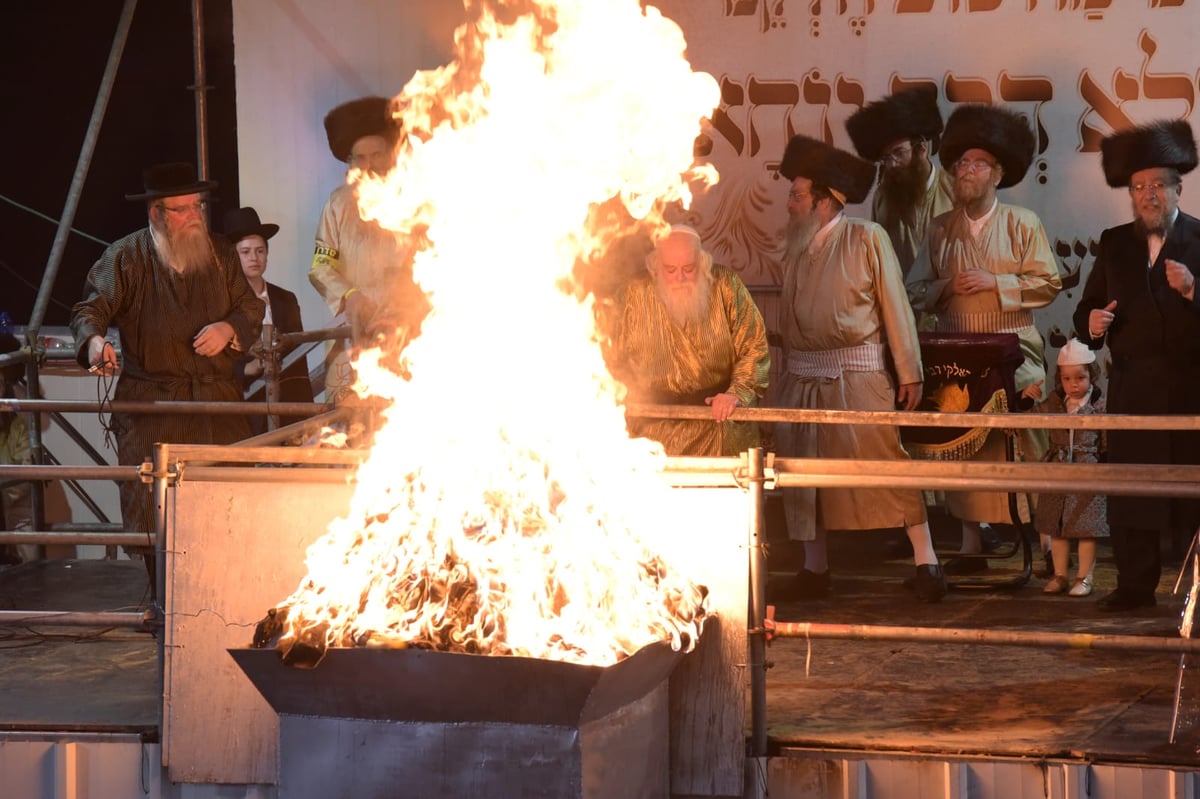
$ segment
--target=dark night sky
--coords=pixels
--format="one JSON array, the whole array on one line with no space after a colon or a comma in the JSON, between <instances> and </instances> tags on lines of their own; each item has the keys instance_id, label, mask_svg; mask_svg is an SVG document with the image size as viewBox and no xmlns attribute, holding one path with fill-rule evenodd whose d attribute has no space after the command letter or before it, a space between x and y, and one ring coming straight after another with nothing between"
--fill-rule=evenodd
<instances>
[{"instance_id":1,"label":"dark night sky","mask_svg":"<svg viewBox=\"0 0 1200 799\"><path fill-rule=\"evenodd\" d=\"M0 154L0 223L5 245L0 250L0 306L19 324L27 323L52 249L57 225L16 206L14 202L56 219L62 214L123 7L123 0L49 0L45 2L5 2L0 10L0 30L5 31L5 45L0 51L4 98L3 145ZM153 163L197 160L192 19L192 0L142 0L137 7L74 220L74 228L108 242L146 225L144 204L125 200L123 195L140 190L142 170ZM207 58L209 177L218 181L213 219L237 203L237 160L231 0L202 0ZM71 305L80 298L88 269L104 249L102 245L72 233L66 248L44 324L67 325Z\"/></svg>"}]
</instances>

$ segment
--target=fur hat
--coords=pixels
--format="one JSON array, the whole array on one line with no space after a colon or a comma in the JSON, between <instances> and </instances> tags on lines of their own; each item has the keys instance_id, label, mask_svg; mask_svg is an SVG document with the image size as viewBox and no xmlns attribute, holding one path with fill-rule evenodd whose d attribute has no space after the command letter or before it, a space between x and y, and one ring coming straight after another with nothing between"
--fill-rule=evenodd
<instances>
[{"instance_id":1,"label":"fur hat","mask_svg":"<svg viewBox=\"0 0 1200 799\"><path fill-rule=\"evenodd\" d=\"M336 107L325 116L324 123L329 147L336 160L348 162L354 142L365 136L376 135L384 137L393 145L399 138L400 126L391 113L389 99L378 96L369 96L350 101Z\"/></svg>"},{"instance_id":2,"label":"fur hat","mask_svg":"<svg viewBox=\"0 0 1200 799\"><path fill-rule=\"evenodd\" d=\"M898 140L917 137L929 139L933 143L932 150L936 152L936 142L943 129L943 121L937 102L937 88L927 85L921 85L892 94L865 106L849 117L846 122L846 129L859 156L870 161L877 161L882 157L887 146Z\"/></svg>"},{"instance_id":3,"label":"fur hat","mask_svg":"<svg viewBox=\"0 0 1200 799\"><path fill-rule=\"evenodd\" d=\"M1033 160L1036 144L1033 132L1028 122L1016 113L1001 107L983 104L967 104L957 108L947 121L941 144L940 158L944 168L951 169L967 150L974 148L982 149L996 158L1003 170L1003 177L997 188L1007 188L1017 184L1023 179Z\"/></svg>"},{"instance_id":4,"label":"fur hat","mask_svg":"<svg viewBox=\"0 0 1200 799\"><path fill-rule=\"evenodd\" d=\"M258 213L253 207L244 207L226 212L223 221L223 231L230 242L235 244L245 237L252 235L260 235L265 241L275 235L280 229L277 224L269 223L261 223Z\"/></svg>"},{"instance_id":5,"label":"fur hat","mask_svg":"<svg viewBox=\"0 0 1200 799\"><path fill-rule=\"evenodd\" d=\"M1127 187L1133 174L1141 170L1159 167L1176 169L1180 174L1186 174L1197 166L1197 146L1189 123L1185 120L1164 120L1157 122L1121 131L1104 138L1101 143L1102 165L1106 181L1111 188Z\"/></svg>"},{"instance_id":6,"label":"fur hat","mask_svg":"<svg viewBox=\"0 0 1200 799\"><path fill-rule=\"evenodd\" d=\"M147 168L143 171L143 192L125 195L127 200L148 200L207 192L217 187L216 181L198 181L194 164L183 162L175 162L155 165Z\"/></svg>"},{"instance_id":7,"label":"fur hat","mask_svg":"<svg viewBox=\"0 0 1200 799\"><path fill-rule=\"evenodd\" d=\"M1096 353L1078 339L1073 337L1059 351L1056 362L1058 366L1075 365L1085 365L1096 362Z\"/></svg>"},{"instance_id":8,"label":"fur hat","mask_svg":"<svg viewBox=\"0 0 1200 799\"><path fill-rule=\"evenodd\" d=\"M875 164L827 144L803 135L795 135L788 143L779 168L780 174L790 181L802 176L821 186L832 188L845 195L848 203L860 203L867 197L875 181L876 173Z\"/></svg>"}]
</instances>

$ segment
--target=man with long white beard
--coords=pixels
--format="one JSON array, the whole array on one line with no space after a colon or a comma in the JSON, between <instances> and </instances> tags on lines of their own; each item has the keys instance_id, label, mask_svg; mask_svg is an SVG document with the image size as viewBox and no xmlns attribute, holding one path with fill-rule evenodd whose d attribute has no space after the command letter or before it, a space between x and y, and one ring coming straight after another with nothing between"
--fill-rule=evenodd
<instances>
[{"instance_id":1,"label":"man with long white beard","mask_svg":"<svg viewBox=\"0 0 1200 799\"><path fill-rule=\"evenodd\" d=\"M110 326L118 328L123 362L112 399L120 401L242 401L242 392L234 371L241 355L259 335L265 308L244 279L236 253L223 241L210 236L206 214L208 194L217 184L199 180L191 163L169 163L151 167L144 172L144 190L125 198L146 203L150 225L111 244L89 272L84 299L73 307L71 324L79 364L107 378L115 373L118 363L113 346L104 338ZM229 444L250 436L249 420L239 415L182 415L113 413L112 422L120 465L140 465L151 456L153 443ZM154 587L153 536L156 528L150 485L125 481L120 488L124 529L147 534L147 547L132 548L144 556Z\"/></svg>"},{"instance_id":2,"label":"man with long white beard","mask_svg":"<svg viewBox=\"0 0 1200 799\"><path fill-rule=\"evenodd\" d=\"M1062 289L1061 277L1042 222L1032 210L998 202L997 190L1019 184L1032 162L1035 149L1034 133L1023 117L1004 108L973 103L956 108L947 122L940 146L940 161L955 175L955 209L935 218L905 284L914 309L937 315L937 333L1016 333L1024 359L1014 375L1018 395L1034 383L1044 383L1046 375L1043 338L1034 324L1033 310L1050 304ZM982 552L982 523L1012 524L1008 494L996 492L946 492L946 505L951 514L962 521L962 553ZM1049 446L1045 431L1023 430L1018 434L1017 457L1021 460L1039 461ZM1007 461L1004 431L995 430L985 438L972 460ZM988 567L983 558L966 558L948 562L946 571L977 571ZM1018 512L1023 522L1031 519L1024 493L1018 496Z\"/></svg>"},{"instance_id":3,"label":"man with long white beard","mask_svg":"<svg viewBox=\"0 0 1200 799\"><path fill-rule=\"evenodd\" d=\"M904 275L908 273L925 236L930 220L953 208L953 180L947 171L932 162L931 156L937 152L943 123L937 100L937 89L930 86L919 86L895 93L867 105L847 118L846 129L859 156L880 166L878 183L872 202L872 219L887 231Z\"/></svg>"},{"instance_id":4,"label":"man with long white beard","mask_svg":"<svg viewBox=\"0 0 1200 799\"><path fill-rule=\"evenodd\" d=\"M898 261L884 229L874 222L845 216L844 204L864 201L875 179L874 165L817 140L797 135L787 144L779 173L790 182L784 282L780 305L780 330L788 361L778 403L795 408L871 411L914 410L922 395L923 374L914 317L905 294ZM789 537L804 542L804 566L797 575L794 594L802 599L827 596L831 582L827 551L827 531L904 528L912 545L916 572L908 584L922 601L936 602L946 594L946 584L932 544L923 497L919 491L884 488L784 488L784 505ZM908 460L895 427L886 425L780 424L775 434L780 456Z\"/></svg>"},{"instance_id":5,"label":"man with long white beard","mask_svg":"<svg viewBox=\"0 0 1200 799\"><path fill-rule=\"evenodd\" d=\"M1187 120L1168 120L1116 132L1101 142L1102 166L1107 185L1129 191L1134 221L1105 230L1073 319L1078 337L1095 349L1107 344L1112 360L1108 386L1108 410L1120 414L1200 414L1200 306L1195 285L1200 271L1200 220L1179 210L1183 176L1198 165L1197 145ZM1153 606L1161 571L1160 534L1179 536L1174 543L1187 541L1200 523L1200 503L1196 499L1110 496L1107 509L1117 573L1117 589L1097 602L1101 611L1122 612ZM1110 463L1200 464L1200 434L1193 431L1112 431L1108 433Z\"/></svg>"},{"instance_id":6,"label":"man with long white beard","mask_svg":"<svg viewBox=\"0 0 1200 799\"><path fill-rule=\"evenodd\" d=\"M733 271L714 263L694 228L675 224L647 257L647 270L624 287L617 300L618 321L609 355L614 375L627 385L629 402L668 404L704 404L712 408L712 420L628 419L629 434L659 441L670 456L732 456L758 445L758 429L755 423L730 421L734 408L754 405L767 391L770 363L765 323L749 291Z\"/></svg>"}]
</instances>

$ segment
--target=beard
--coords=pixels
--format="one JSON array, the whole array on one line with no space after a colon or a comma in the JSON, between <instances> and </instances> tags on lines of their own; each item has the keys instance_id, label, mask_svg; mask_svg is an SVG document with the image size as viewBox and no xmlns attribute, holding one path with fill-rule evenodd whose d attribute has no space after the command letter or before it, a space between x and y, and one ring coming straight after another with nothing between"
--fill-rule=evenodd
<instances>
[{"instance_id":1,"label":"beard","mask_svg":"<svg viewBox=\"0 0 1200 799\"><path fill-rule=\"evenodd\" d=\"M168 227L157 224L153 225L156 235L155 246L160 258L178 273L185 274L197 271L212 263L215 259L211 238L203 221L192 223L172 231Z\"/></svg>"},{"instance_id":2,"label":"beard","mask_svg":"<svg viewBox=\"0 0 1200 799\"><path fill-rule=\"evenodd\" d=\"M1169 231L1171 210L1166 203L1160 203L1154 208L1147 208L1144 212L1135 201L1134 206L1135 219L1134 223L1135 229L1143 238L1152 233L1165 237Z\"/></svg>"},{"instance_id":3,"label":"beard","mask_svg":"<svg viewBox=\"0 0 1200 799\"><path fill-rule=\"evenodd\" d=\"M960 177L955 180L954 187L954 207L962 207L985 198L987 194L987 187L984 180Z\"/></svg>"},{"instance_id":4,"label":"beard","mask_svg":"<svg viewBox=\"0 0 1200 799\"><path fill-rule=\"evenodd\" d=\"M667 285L661 277L655 276L654 281L656 292L669 316L678 326L683 327L689 322L700 321L707 317L713 282L711 274L706 274L701 269L695 282L688 284Z\"/></svg>"},{"instance_id":5,"label":"beard","mask_svg":"<svg viewBox=\"0 0 1200 799\"><path fill-rule=\"evenodd\" d=\"M784 260L785 264L793 263L808 250L821 226L820 220L814 214L801 219L789 217L786 233L786 244Z\"/></svg>"},{"instance_id":6,"label":"beard","mask_svg":"<svg viewBox=\"0 0 1200 799\"><path fill-rule=\"evenodd\" d=\"M914 156L907 166L884 169L881 175L879 189L885 199L890 221L900 218L912 218L918 204L924 196L929 175L924 173L923 164Z\"/></svg>"}]
</instances>

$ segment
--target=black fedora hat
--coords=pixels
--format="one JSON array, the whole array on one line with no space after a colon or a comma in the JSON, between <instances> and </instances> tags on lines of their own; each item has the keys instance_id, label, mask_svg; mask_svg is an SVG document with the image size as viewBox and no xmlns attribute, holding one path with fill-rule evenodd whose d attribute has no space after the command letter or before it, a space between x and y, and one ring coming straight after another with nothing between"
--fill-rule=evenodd
<instances>
[{"instance_id":1,"label":"black fedora hat","mask_svg":"<svg viewBox=\"0 0 1200 799\"><path fill-rule=\"evenodd\" d=\"M222 228L229 241L235 244L243 238L252 235L259 235L265 240L275 235L280 229L277 224L269 223L262 223L256 210L252 207L242 207L228 212L224 215Z\"/></svg>"},{"instance_id":2,"label":"black fedora hat","mask_svg":"<svg viewBox=\"0 0 1200 799\"><path fill-rule=\"evenodd\" d=\"M183 162L174 162L150 166L143 171L143 192L125 195L127 200L146 200L207 192L217 187L216 181L198 181L194 164Z\"/></svg>"}]
</instances>

